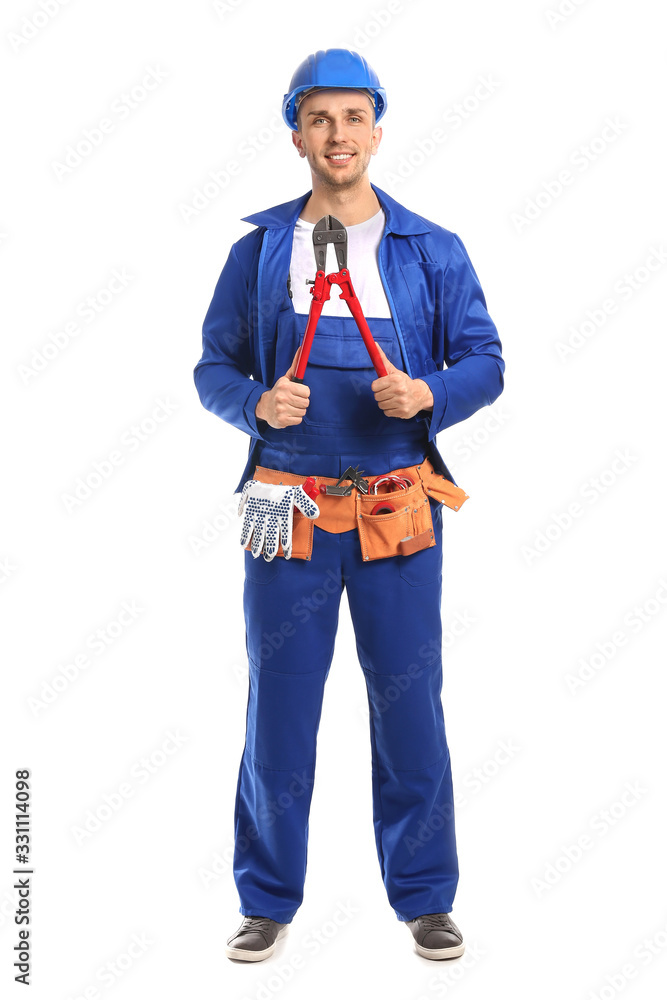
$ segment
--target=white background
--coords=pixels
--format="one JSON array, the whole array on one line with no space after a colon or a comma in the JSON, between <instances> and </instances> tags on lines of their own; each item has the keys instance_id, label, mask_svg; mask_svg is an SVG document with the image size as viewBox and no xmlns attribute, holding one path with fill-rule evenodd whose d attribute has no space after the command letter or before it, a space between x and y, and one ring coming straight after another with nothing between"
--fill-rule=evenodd
<instances>
[{"instance_id":1,"label":"white background","mask_svg":"<svg viewBox=\"0 0 667 1000\"><path fill-rule=\"evenodd\" d=\"M664 38L650 0L563 2L532 2L340 1L336 5L233 0L226 4L116 0L59 4L10 0L2 9L2 365L0 380L3 431L0 602L3 638L0 975L13 978L13 779L17 767L33 770L32 996L39 998L181 996L245 998L362 996L487 998L507 989L517 998L655 998L667 980L665 881L664 693L667 553L665 549L664 382ZM447 645L443 700L454 773L461 880L453 914L468 943L463 960L433 964L414 955L411 936L387 904L373 841L367 701L345 604L321 722L305 901L273 959L257 966L231 964L223 944L241 920L229 858L247 690L241 598L242 556L230 500L247 457L247 438L200 407L191 374L201 352L201 323L231 244L250 229L240 217L307 192L311 178L277 115L293 71L308 53L330 46L353 47L370 59L389 95L384 136L370 179L406 206L460 234L473 261L504 344L507 389L493 406L439 436L438 445L470 500L459 514L445 512L443 624L475 619ZM100 143L58 178L56 165L105 117L113 124ZM212 171L224 171L198 212L183 218ZM151 87L128 114L117 109L152 69ZM98 483L83 500L67 504L80 479ZM106 301L113 270L126 273L127 285ZM121 457L106 479L92 475L113 451ZM557 350L584 324L577 346L563 359ZM567 683L594 657L587 680L573 690ZM89 323L79 309L89 295L100 310ZM101 653L90 646L98 628L108 637ZM565 169L572 182L559 190L555 179ZM98 829L79 835L99 811Z\"/></svg>"}]
</instances>

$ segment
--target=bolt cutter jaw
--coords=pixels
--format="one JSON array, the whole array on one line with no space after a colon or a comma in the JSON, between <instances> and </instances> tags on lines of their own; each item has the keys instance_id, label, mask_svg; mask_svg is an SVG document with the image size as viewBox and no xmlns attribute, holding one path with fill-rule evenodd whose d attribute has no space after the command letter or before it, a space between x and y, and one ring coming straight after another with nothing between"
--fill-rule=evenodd
<instances>
[{"instance_id":1,"label":"bolt cutter jaw","mask_svg":"<svg viewBox=\"0 0 667 1000\"><path fill-rule=\"evenodd\" d=\"M326 264L327 245L333 242L339 270L345 268L347 263L347 231L341 222L333 216L327 214L317 222L313 231L313 243L317 269L325 272Z\"/></svg>"}]
</instances>

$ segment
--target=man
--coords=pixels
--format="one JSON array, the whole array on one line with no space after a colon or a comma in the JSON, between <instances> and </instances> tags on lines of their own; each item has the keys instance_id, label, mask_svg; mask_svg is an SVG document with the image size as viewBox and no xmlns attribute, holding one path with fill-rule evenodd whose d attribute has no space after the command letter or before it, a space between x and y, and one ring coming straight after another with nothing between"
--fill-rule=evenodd
<instances>
[{"instance_id":1,"label":"man","mask_svg":"<svg viewBox=\"0 0 667 1000\"><path fill-rule=\"evenodd\" d=\"M369 181L368 166L380 145L386 96L375 73L360 55L334 48L308 57L296 71L282 109L297 152L310 166L313 188L307 195L244 219L257 227L232 246L203 325L203 355L194 372L202 405L251 436L248 461L240 481L245 563L244 607L249 668L247 727L236 798L234 872L244 921L228 941L228 958L259 962L271 955L302 902L318 727L325 683L333 653L341 593L346 589L369 701L375 838L382 876L391 906L412 932L417 953L432 959L455 958L465 950L461 933L450 917L458 881L451 768L441 701L442 505L457 510L467 495L455 483L435 445L436 433L493 402L502 391L504 366L498 336L473 267L458 236L404 208ZM295 378L316 273L312 232L323 216L333 216L347 229L349 273L381 358L378 376L354 319L335 291L323 309L302 382ZM331 246L324 271L340 274Z\"/></svg>"}]
</instances>

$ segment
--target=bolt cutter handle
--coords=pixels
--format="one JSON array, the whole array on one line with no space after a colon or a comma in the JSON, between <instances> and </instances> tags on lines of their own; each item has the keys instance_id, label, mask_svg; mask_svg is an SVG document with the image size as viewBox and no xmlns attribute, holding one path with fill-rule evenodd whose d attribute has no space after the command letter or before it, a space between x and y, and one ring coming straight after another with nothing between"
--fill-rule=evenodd
<instances>
[{"instance_id":1,"label":"bolt cutter handle","mask_svg":"<svg viewBox=\"0 0 667 1000\"><path fill-rule=\"evenodd\" d=\"M353 288L349 273L346 269L328 276L330 281L339 285L341 289L340 297L346 301L360 332L378 377L383 377L388 374L378 349L363 313L360 303Z\"/></svg>"},{"instance_id":2,"label":"bolt cutter handle","mask_svg":"<svg viewBox=\"0 0 667 1000\"><path fill-rule=\"evenodd\" d=\"M306 330L300 348L296 366L295 374L292 378L293 382L302 384L315 332L324 304L330 297L331 286L323 270L318 270L311 289L312 298L308 318Z\"/></svg>"}]
</instances>

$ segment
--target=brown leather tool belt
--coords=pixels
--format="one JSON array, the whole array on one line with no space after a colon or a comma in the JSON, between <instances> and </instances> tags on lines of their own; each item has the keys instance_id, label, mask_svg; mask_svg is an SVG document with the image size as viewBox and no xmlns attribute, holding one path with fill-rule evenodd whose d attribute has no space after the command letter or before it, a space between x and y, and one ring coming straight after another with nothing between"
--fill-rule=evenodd
<instances>
[{"instance_id":1,"label":"brown leather tool belt","mask_svg":"<svg viewBox=\"0 0 667 1000\"><path fill-rule=\"evenodd\" d=\"M408 554L435 545L429 496L456 512L469 497L464 491L436 471L427 457L419 465L393 470L386 475L407 476L413 480L413 485L407 489L381 494L363 494L355 485L347 497L321 493L315 498L321 512L315 520L306 517L295 507L293 511L292 557L299 559L311 559L315 527L333 534L358 528L363 559L368 560ZM253 478L262 483L286 485L302 485L307 477L257 466ZM385 514L371 514L371 510L382 500L388 500L396 510ZM338 480L326 477L315 477L316 487L336 484ZM279 546L277 556L283 556L282 546Z\"/></svg>"}]
</instances>

